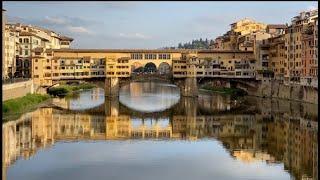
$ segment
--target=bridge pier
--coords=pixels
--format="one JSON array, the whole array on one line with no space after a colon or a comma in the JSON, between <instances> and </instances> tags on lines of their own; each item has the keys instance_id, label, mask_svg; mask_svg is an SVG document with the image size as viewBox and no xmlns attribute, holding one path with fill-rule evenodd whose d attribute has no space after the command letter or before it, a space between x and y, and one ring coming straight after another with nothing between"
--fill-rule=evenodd
<instances>
[{"instance_id":1,"label":"bridge pier","mask_svg":"<svg viewBox=\"0 0 320 180\"><path fill-rule=\"evenodd\" d=\"M181 95L187 97L198 97L198 90L197 81L196 77L187 77L186 79L185 77L184 83L183 83L179 86L180 88Z\"/></svg>"},{"instance_id":2,"label":"bridge pier","mask_svg":"<svg viewBox=\"0 0 320 180\"><path fill-rule=\"evenodd\" d=\"M105 96L108 97L118 97L119 95L120 85L119 87L120 81L119 83L120 79L117 77L106 77L105 82Z\"/></svg>"}]
</instances>

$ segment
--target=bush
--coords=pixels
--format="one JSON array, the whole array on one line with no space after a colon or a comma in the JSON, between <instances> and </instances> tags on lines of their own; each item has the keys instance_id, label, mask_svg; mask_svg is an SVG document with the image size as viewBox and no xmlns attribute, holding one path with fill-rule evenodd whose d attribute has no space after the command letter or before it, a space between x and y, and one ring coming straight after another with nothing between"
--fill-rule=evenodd
<instances>
[{"instance_id":1,"label":"bush","mask_svg":"<svg viewBox=\"0 0 320 180\"><path fill-rule=\"evenodd\" d=\"M76 91L83 89L91 89L95 87L95 85L84 83L86 84L72 85L64 85L57 87L53 87L48 89L48 94L52 95L53 96L64 96L69 95Z\"/></svg>"},{"instance_id":2,"label":"bush","mask_svg":"<svg viewBox=\"0 0 320 180\"><path fill-rule=\"evenodd\" d=\"M68 94L69 93L68 89L67 89L63 87L52 87L54 88L49 88L48 90L48 94L49 94L53 96L64 96Z\"/></svg>"}]
</instances>

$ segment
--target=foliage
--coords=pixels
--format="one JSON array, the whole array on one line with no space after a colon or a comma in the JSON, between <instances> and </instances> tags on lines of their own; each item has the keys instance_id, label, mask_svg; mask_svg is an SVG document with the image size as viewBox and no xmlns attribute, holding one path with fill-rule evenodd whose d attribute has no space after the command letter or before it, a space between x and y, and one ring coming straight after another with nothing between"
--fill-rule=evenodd
<instances>
[{"instance_id":1,"label":"foliage","mask_svg":"<svg viewBox=\"0 0 320 180\"><path fill-rule=\"evenodd\" d=\"M3 115L11 114L16 113L21 113L26 111L30 109L36 105L50 98L48 95L34 94L27 94L26 96L14 99L8 100L3 102L3 106L2 111Z\"/></svg>"},{"instance_id":2,"label":"foliage","mask_svg":"<svg viewBox=\"0 0 320 180\"><path fill-rule=\"evenodd\" d=\"M227 94L235 96L243 96L247 94L244 90L236 88L232 88L220 87L214 87L208 85L204 86L201 88L207 90L218 93Z\"/></svg>"},{"instance_id":3,"label":"foliage","mask_svg":"<svg viewBox=\"0 0 320 180\"><path fill-rule=\"evenodd\" d=\"M72 85L62 85L57 87L53 87L48 89L48 94L52 95L53 96L64 96L69 95L77 91L87 89L91 89L97 86L87 83L82 83L84 84Z\"/></svg>"},{"instance_id":4,"label":"foliage","mask_svg":"<svg viewBox=\"0 0 320 180\"><path fill-rule=\"evenodd\" d=\"M208 40L207 37L204 41L201 37L198 41L198 39L194 40L190 41L192 42L183 43L179 43L177 47L166 47L163 49L209 49L209 46L213 44L214 41L212 40Z\"/></svg>"}]
</instances>

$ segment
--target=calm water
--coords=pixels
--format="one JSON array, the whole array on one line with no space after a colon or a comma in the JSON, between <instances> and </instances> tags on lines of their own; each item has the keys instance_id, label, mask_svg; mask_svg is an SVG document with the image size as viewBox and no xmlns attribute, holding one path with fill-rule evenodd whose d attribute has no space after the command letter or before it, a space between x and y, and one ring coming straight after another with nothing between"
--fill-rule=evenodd
<instances>
[{"instance_id":1,"label":"calm water","mask_svg":"<svg viewBox=\"0 0 320 180\"><path fill-rule=\"evenodd\" d=\"M254 180L265 179L317 179L318 157L317 121L318 113L316 105L298 103L294 102L247 97L237 101L231 100L229 96L201 94L198 98L186 98L180 97L178 89L172 85L155 83L134 83L122 88L119 99L105 100L103 89L96 89L85 91L74 97L66 99L54 99L51 105L25 114L15 121L11 121L3 124L3 147L2 151L3 159L3 179L18 180L83 180L87 179L102 180L110 179L119 180L181 179L186 180L202 179L207 180L250 179Z\"/></svg>"}]
</instances>

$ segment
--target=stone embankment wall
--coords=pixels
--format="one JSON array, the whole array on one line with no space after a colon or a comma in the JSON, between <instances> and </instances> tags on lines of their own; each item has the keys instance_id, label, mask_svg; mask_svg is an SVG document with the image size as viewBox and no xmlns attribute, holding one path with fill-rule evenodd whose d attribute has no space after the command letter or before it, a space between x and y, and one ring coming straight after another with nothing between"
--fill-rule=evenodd
<instances>
[{"instance_id":1,"label":"stone embankment wall","mask_svg":"<svg viewBox=\"0 0 320 180\"><path fill-rule=\"evenodd\" d=\"M2 85L2 101L6 101L7 100L16 98L25 96L26 94L30 93L34 93L33 81L31 80L28 81L20 82L10 84L6 84Z\"/></svg>"},{"instance_id":2,"label":"stone embankment wall","mask_svg":"<svg viewBox=\"0 0 320 180\"><path fill-rule=\"evenodd\" d=\"M284 99L297 101L310 103L317 104L318 104L318 91L316 88L308 86L294 85L287 85L280 83L280 82L268 79L263 79L255 91L249 91L248 94L251 95L262 97L267 97Z\"/></svg>"}]
</instances>

